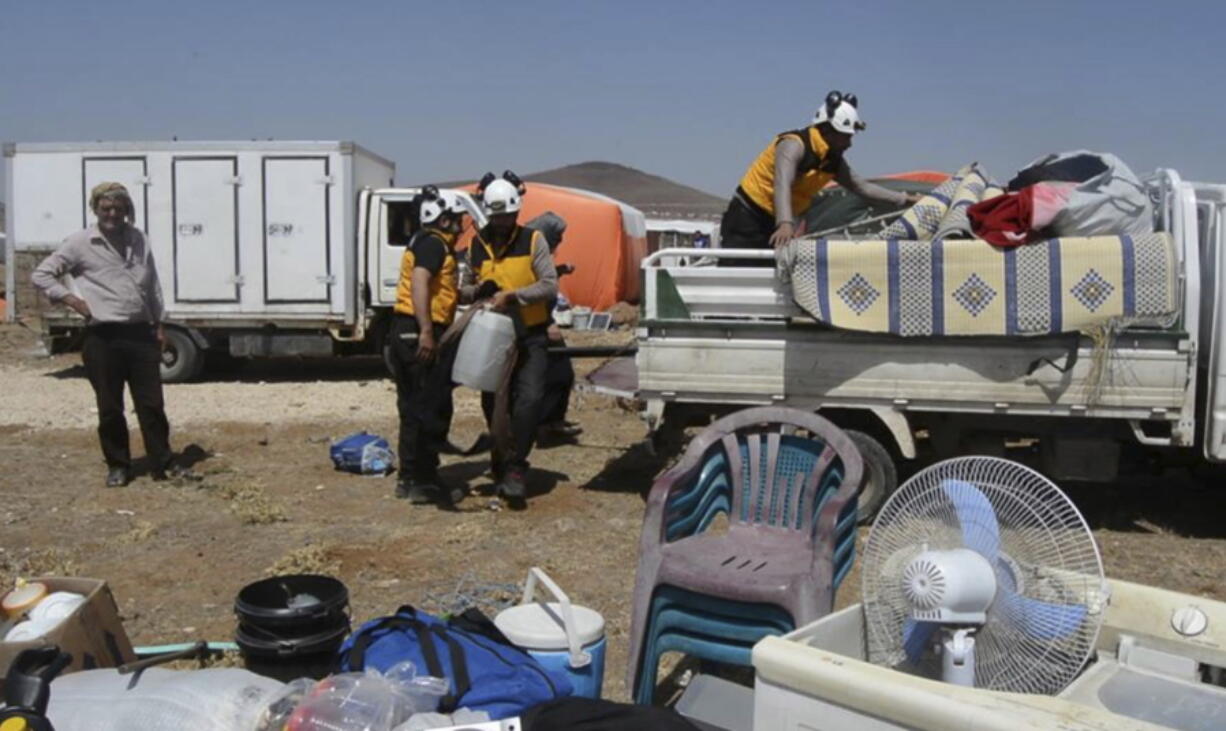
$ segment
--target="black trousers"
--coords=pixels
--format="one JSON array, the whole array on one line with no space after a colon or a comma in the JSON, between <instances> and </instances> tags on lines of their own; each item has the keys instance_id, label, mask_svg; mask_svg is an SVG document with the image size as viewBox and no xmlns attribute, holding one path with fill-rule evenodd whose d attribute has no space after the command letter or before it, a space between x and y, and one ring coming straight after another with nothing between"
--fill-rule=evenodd
<instances>
[{"instance_id":1,"label":"black trousers","mask_svg":"<svg viewBox=\"0 0 1226 731\"><path fill-rule=\"evenodd\" d=\"M151 470L165 470L173 458L169 442L169 425L165 412L160 370L161 354L154 327L148 324L99 324L86 328L82 353L85 370L95 394L99 421L97 430L104 457L109 468L128 468L131 464L128 427L124 413L124 384L128 387L132 397Z\"/></svg>"},{"instance_id":2,"label":"black trousers","mask_svg":"<svg viewBox=\"0 0 1226 731\"><path fill-rule=\"evenodd\" d=\"M551 353L547 355L547 364L545 380L545 389L541 413L541 424L550 424L564 421L568 411L570 394L575 381L575 373L569 356Z\"/></svg>"},{"instance_id":3,"label":"black trousers","mask_svg":"<svg viewBox=\"0 0 1226 731\"><path fill-rule=\"evenodd\" d=\"M772 216L749 206L738 197L734 195L722 217L720 227L720 248L767 249L771 248L769 240L775 229L775 222ZM773 266L774 262L769 259L734 259L722 258L718 260L719 266Z\"/></svg>"},{"instance_id":4,"label":"black trousers","mask_svg":"<svg viewBox=\"0 0 1226 731\"><path fill-rule=\"evenodd\" d=\"M417 359L418 326L414 317L395 314L389 333L390 358L397 389L397 404L399 419L398 451L400 478L428 482L436 479L440 451L445 446L453 414L451 371L451 358L440 353L431 363L422 363ZM443 325L434 324L435 343L439 343L445 329Z\"/></svg>"},{"instance_id":5,"label":"black trousers","mask_svg":"<svg viewBox=\"0 0 1226 731\"><path fill-rule=\"evenodd\" d=\"M546 376L548 365L548 338L543 328L527 332L519 339L516 365L511 378L511 391L510 424L512 432L512 451L503 465L494 465L496 471L504 472L507 468L525 470L529 467L528 459L535 442L537 428L540 424L546 386ZM487 423L492 426L495 400L495 393L482 392L482 407Z\"/></svg>"}]
</instances>

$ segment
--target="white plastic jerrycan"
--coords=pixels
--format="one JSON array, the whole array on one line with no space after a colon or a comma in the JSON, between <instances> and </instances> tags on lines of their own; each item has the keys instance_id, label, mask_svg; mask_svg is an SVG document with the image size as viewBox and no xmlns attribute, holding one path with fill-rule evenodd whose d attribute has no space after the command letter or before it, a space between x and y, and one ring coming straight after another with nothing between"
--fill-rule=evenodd
<instances>
[{"instance_id":1,"label":"white plastic jerrycan","mask_svg":"<svg viewBox=\"0 0 1226 731\"><path fill-rule=\"evenodd\" d=\"M492 392L498 390L503 372L510 357L515 340L515 328L511 317L483 308L473 315L464 331L459 344L452 372L453 381L478 390Z\"/></svg>"}]
</instances>

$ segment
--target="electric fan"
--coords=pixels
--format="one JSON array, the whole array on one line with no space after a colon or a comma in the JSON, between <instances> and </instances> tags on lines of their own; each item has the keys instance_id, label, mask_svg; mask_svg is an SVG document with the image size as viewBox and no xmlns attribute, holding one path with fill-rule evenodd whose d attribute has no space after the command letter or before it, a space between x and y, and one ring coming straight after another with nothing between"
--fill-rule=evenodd
<instances>
[{"instance_id":1,"label":"electric fan","mask_svg":"<svg viewBox=\"0 0 1226 731\"><path fill-rule=\"evenodd\" d=\"M1079 673L1093 651L1107 597L1100 556L1089 527L1068 497L1047 479L1023 465L992 457L962 457L938 463L913 476L889 498L872 526L862 560L864 614L868 635L868 657L871 662L962 685L1004 691L1057 694Z\"/></svg>"}]
</instances>

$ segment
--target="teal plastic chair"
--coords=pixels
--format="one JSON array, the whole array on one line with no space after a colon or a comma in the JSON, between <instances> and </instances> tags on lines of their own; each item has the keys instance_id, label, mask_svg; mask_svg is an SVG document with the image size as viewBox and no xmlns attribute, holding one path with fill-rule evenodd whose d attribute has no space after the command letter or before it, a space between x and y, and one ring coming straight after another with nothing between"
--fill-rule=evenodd
<instances>
[{"instance_id":1,"label":"teal plastic chair","mask_svg":"<svg viewBox=\"0 0 1226 731\"><path fill-rule=\"evenodd\" d=\"M640 699L649 698L661 641L748 660L741 642L729 640L721 650L719 640L727 631L710 636L674 625L686 617L672 613L666 627L656 622L656 614L670 607L713 615L699 620L723 622L725 631L763 622L760 606L779 607L790 620L784 631L815 620L832 610L835 589L854 561L857 496L864 474L861 457L848 435L825 419L809 412L779 407L762 407L743 410L718 420L692 441L679 463L656 479L650 494L641 537L632 619L626 686ZM722 601L725 609L713 613L694 600L675 597L708 597ZM721 513L729 519L726 533L708 530ZM760 638L775 628L759 625ZM683 594L666 593L658 602L658 592L682 590ZM650 685L643 678L650 661Z\"/></svg>"},{"instance_id":2,"label":"teal plastic chair","mask_svg":"<svg viewBox=\"0 0 1226 731\"><path fill-rule=\"evenodd\" d=\"M660 658L665 651L676 650L708 660L729 664L748 665L753 645L765 636L785 634L795 628L792 618L781 608L770 605L731 602L707 596L690 594L664 585L654 597L644 649L643 668L633 692L635 702L648 705L653 697Z\"/></svg>"}]
</instances>

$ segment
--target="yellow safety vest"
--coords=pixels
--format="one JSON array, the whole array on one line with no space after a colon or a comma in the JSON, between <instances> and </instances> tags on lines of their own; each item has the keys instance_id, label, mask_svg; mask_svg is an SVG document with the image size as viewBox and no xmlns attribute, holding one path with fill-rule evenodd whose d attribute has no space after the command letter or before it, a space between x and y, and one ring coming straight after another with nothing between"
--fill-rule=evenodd
<instances>
[{"instance_id":1,"label":"yellow safety vest","mask_svg":"<svg viewBox=\"0 0 1226 731\"><path fill-rule=\"evenodd\" d=\"M475 235L469 249L469 263L479 282L489 280L495 281L501 291L513 291L532 285L538 280L533 268L533 261L538 246L548 246L539 233L531 228L517 227L507 244L496 249L487 242L488 227ZM549 311L546 302L518 306L520 317L525 328L545 324L549 318Z\"/></svg>"},{"instance_id":2,"label":"yellow safety vest","mask_svg":"<svg viewBox=\"0 0 1226 731\"><path fill-rule=\"evenodd\" d=\"M751 164L740 182L738 191L745 200L765 214L774 217L774 182L776 146L784 137L795 137L803 144L804 152L791 189L792 214L797 217L810 207L813 197L834 179L838 160L829 154L829 146L815 125L804 129L785 132L778 135Z\"/></svg>"},{"instance_id":3,"label":"yellow safety vest","mask_svg":"<svg viewBox=\"0 0 1226 731\"><path fill-rule=\"evenodd\" d=\"M429 279L430 321L443 325L450 325L454 318L458 302L458 277L457 264L453 247L456 235L432 228L426 228L415 235L409 243L402 257L394 312L413 317L415 311L412 299L412 272L416 265L415 247L424 244L426 239L434 238L442 244L446 253L440 270Z\"/></svg>"}]
</instances>

